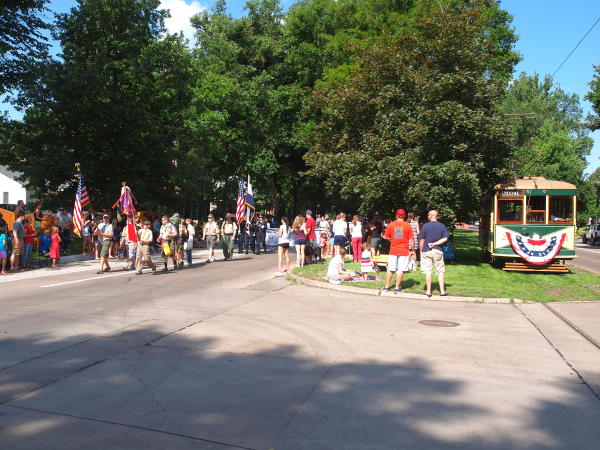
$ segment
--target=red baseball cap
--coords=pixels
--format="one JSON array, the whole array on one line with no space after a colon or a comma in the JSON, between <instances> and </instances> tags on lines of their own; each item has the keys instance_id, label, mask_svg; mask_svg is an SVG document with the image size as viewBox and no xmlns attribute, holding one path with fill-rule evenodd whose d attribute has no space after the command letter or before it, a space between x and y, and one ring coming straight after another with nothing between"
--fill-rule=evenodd
<instances>
[{"instance_id":1,"label":"red baseball cap","mask_svg":"<svg viewBox=\"0 0 600 450\"><path fill-rule=\"evenodd\" d=\"M406 212L405 210L400 208L396 212L396 216L399 217L405 218L406 216Z\"/></svg>"}]
</instances>

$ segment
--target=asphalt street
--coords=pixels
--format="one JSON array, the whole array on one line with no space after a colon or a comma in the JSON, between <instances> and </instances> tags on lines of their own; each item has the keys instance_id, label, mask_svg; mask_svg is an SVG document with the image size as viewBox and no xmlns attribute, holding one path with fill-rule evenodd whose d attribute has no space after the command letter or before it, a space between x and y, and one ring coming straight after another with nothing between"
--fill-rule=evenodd
<instances>
[{"instance_id":1,"label":"asphalt street","mask_svg":"<svg viewBox=\"0 0 600 450\"><path fill-rule=\"evenodd\" d=\"M600 246L593 246L588 244L578 243L576 246L576 253L577 257L572 263L577 266L598 274L600 274Z\"/></svg>"},{"instance_id":2,"label":"asphalt street","mask_svg":"<svg viewBox=\"0 0 600 450\"><path fill-rule=\"evenodd\" d=\"M198 263L193 268L158 275L117 272L97 276L93 267L82 264L74 270L32 275L0 284L0 449L223 449L228 448L285 449L598 449L600 432L600 303L538 304L482 304L372 297L309 287L274 276L275 255L237 256L232 262Z\"/></svg>"}]
</instances>

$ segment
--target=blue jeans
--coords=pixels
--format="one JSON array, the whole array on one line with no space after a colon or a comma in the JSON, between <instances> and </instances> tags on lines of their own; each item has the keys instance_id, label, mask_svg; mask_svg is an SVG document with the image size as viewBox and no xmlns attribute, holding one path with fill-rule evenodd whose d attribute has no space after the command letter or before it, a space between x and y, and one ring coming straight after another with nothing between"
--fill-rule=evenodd
<instances>
[{"instance_id":1,"label":"blue jeans","mask_svg":"<svg viewBox=\"0 0 600 450\"><path fill-rule=\"evenodd\" d=\"M33 245L33 243L25 242L24 241L23 254L21 258L21 265L24 266L29 264L31 260L31 256Z\"/></svg>"}]
</instances>

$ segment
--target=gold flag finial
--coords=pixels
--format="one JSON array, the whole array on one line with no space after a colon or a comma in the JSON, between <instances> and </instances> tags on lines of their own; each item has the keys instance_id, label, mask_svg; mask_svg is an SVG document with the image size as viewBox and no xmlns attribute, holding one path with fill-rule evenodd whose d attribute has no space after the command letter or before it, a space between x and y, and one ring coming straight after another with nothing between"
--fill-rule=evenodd
<instances>
[{"instance_id":1,"label":"gold flag finial","mask_svg":"<svg viewBox=\"0 0 600 450\"><path fill-rule=\"evenodd\" d=\"M80 172L80 163L77 162L74 164L77 170L77 172Z\"/></svg>"}]
</instances>

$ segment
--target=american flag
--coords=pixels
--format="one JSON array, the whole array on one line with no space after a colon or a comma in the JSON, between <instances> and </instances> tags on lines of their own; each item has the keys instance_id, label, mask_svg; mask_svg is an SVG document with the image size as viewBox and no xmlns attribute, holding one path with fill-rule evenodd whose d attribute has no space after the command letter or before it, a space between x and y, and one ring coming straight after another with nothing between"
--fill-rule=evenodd
<instances>
[{"instance_id":1,"label":"american flag","mask_svg":"<svg viewBox=\"0 0 600 450\"><path fill-rule=\"evenodd\" d=\"M83 224L82 217L82 208L89 204L90 204L88 193L83 181L83 176L80 172L79 177L79 182L75 198L74 211L74 232L80 237Z\"/></svg>"},{"instance_id":2,"label":"american flag","mask_svg":"<svg viewBox=\"0 0 600 450\"><path fill-rule=\"evenodd\" d=\"M245 209L245 197L244 192L245 188L243 179L240 179L239 184L239 190L237 198L236 211L236 220L239 224L244 217Z\"/></svg>"}]
</instances>

